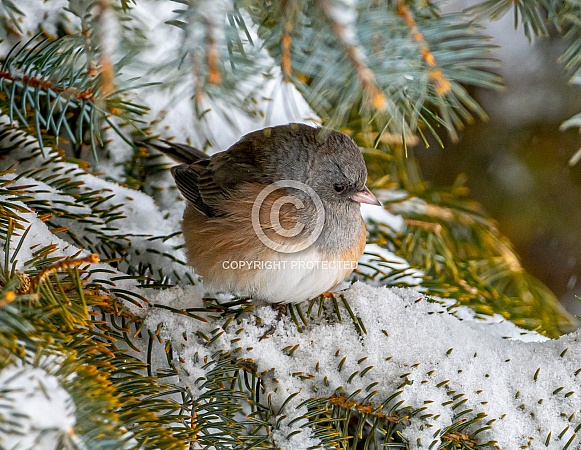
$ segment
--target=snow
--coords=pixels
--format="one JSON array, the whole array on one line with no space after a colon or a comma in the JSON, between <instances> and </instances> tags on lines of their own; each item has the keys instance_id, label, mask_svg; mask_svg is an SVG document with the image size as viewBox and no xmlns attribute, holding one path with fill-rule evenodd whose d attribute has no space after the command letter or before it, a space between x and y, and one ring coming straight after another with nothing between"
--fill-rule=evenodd
<instances>
[{"instance_id":1,"label":"snow","mask_svg":"<svg viewBox=\"0 0 581 450\"><path fill-rule=\"evenodd\" d=\"M0 383L2 394L2 410L11 414L17 413L25 417L20 417L18 421L18 427L11 427L9 422L3 421L3 426L0 430L0 446L5 449L38 450L52 450L56 448L60 437L64 434L72 434L75 423L75 407L72 399L56 377L39 368L21 364L17 364L6 368L0 372Z\"/></svg>"},{"instance_id":2,"label":"snow","mask_svg":"<svg viewBox=\"0 0 581 450\"><path fill-rule=\"evenodd\" d=\"M258 128L293 122L314 123L318 118L293 85L281 82L280 68L271 69L273 60L264 49L247 44L245 50L254 57L255 73L260 75L250 75L236 84L242 100L253 94L257 102L253 107L254 115L243 114L239 109L233 111L233 105L216 103L208 97L203 97L202 103L196 107L205 112L203 118L197 117L195 101L192 97L193 93L194 76L179 68L177 63L182 57L183 52L195 37L189 37L188 42L184 42L183 32L176 27L165 22L179 17L167 4L149 0L143 0L132 6L132 14L143 23L143 31L149 38L144 61L140 60L126 68L127 75L140 77L140 83L169 80L170 88L145 89L137 101L151 108L145 119L150 123L152 135L158 133L165 137L176 137L180 141L202 148L207 138L210 144L209 153L224 150L238 140L240 136ZM196 13L201 17L213 18L215 39L224 39L223 24L217 17L224 17L223 11L228 8L228 2L220 1L205 1L196 8ZM249 18L245 17L250 37L256 42L258 38ZM127 145L121 141L116 141L111 154L118 153L115 149L119 145L121 153L126 151ZM162 78L157 71L158 67L166 67L166 72ZM196 21L194 29L196 33L201 30L200 21ZM247 38L241 35L241 40L247 43ZM204 35L196 38L204 41ZM227 111L226 116L220 111Z\"/></svg>"},{"instance_id":3,"label":"snow","mask_svg":"<svg viewBox=\"0 0 581 450\"><path fill-rule=\"evenodd\" d=\"M423 278L422 272L416 269L410 267L408 262L383 247L376 244L367 244L363 255L359 262L356 277L361 280L366 281L370 284L376 285L395 284L404 284L410 286L418 286L421 282Z\"/></svg>"},{"instance_id":4,"label":"snow","mask_svg":"<svg viewBox=\"0 0 581 450\"><path fill-rule=\"evenodd\" d=\"M341 37L346 44L357 46L359 42L356 31L356 25L358 13L357 10L357 2L353 0L328 0L330 19L342 27L343 33ZM360 56L364 56L362 52Z\"/></svg>"},{"instance_id":5,"label":"snow","mask_svg":"<svg viewBox=\"0 0 581 450\"><path fill-rule=\"evenodd\" d=\"M361 204L361 214L365 221L372 224L380 224L388 227L395 231L403 231L405 227L404 219L400 216L392 214L383 208L378 208L374 205L365 204Z\"/></svg>"},{"instance_id":6,"label":"snow","mask_svg":"<svg viewBox=\"0 0 581 450\"><path fill-rule=\"evenodd\" d=\"M37 214L33 212L18 214L25 226L31 226L32 233L30 231L22 241L21 234L14 233L10 242L9 249L11 253L15 251L21 241L22 244L15 260L16 265L16 269L22 270L27 262L33 258L34 251L38 249L39 242L44 246L56 244L56 248L52 255L63 257L71 257L75 255L84 256L88 256L90 253L86 251L79 253L79 249L71 245L53 234L43 222L39 219ZM13 202L13 205L19 207L25 207L25 205L19 202ZM4 246L0 251L0 256L4 259Z\"/></svg>"},{"instance_id":7,"label":"snow","mask_svg":"<svg viewBox=\"0 0 581 450\"><path fill-rule=\"evenodd\" d=\"M361 402L373 380L379 383L372 403L379 406L391 393L401 390L398 400L405 401L400 407L424 408L421 414L409 419L412 425L402 430L412 449L420 448L416 442L422 442L425 447L433 441L436 430L444 430L458 421L453 415L468 411L464 417L470 419L481 413L482 419L468 429L474 431L488 423L491 428L478 434L481 443L496 440L500 448L515 449L532 440L544 443L551 432L548 449L561 449L581 422L575 415L581 405L577 388L576 372L581 365L581 351L578 332L547 342L527 342L505 339L507 332L519 338L519 328L494 321L478 323L471 321L468 313L461 320L440 303L430 301L414 290L373 287L358 282L342 294L357 317L364 323L367 334L359 335L346 309L341 307L342 323L330 312L318 318L311 314L308 329L300 331L288 316L282 319L271 338L259 339L274 321L276 314L269 306L258 307L253 315L244 316L240 323L216 330L216 322L205 323L161 309L151 309L147 316L146 326L154 332L162 322L160 337L171 341L183 361L183 370L198 380L204 378L202 367L214 351L236 352L237 356L254 362L266 388L261 398L269 398L275 411L293 394L297 394L285 408L287 423L305 412L293 408L312 397L327 397L339 392L349 395L360 389L362 393L353 398ZM293 435L293 442L276 442L284 448L305 448L315 444L309 430L294 423L293 428L304 432ZM177 299L191 307L201 306L201 299L192 291L179 290ZM212 335L224 332L210 344L195 337L197 332ZM174 302L169 291L164 291L163 299L154 297L156 303ZM283 425L274 436L282 436L292 432ZM464 401L460 408L452 409L448 404ZM298 345L291 357L287 348ZM308 375L308 380L301 379L300 375Z\"/></svg>"},{"instance_id":8,"label":"snow","mask_svg":"<svg viewBox=\"0 0 581 450\"><path fill-rule=\"evenodd\" d=\"M17 176L21 177L10 187L28 186L27 191L38 199L47 202L49 208L65 215L54 214L52 220L60 226L66 227L79 236L84 236L86 240L94 245L98 244L101 234L111 238L118 236L118 242L123 242L126 235L131 237L131 246L128 256L128 262L133 263L137 260L144 264L160 265L160 255L170 255L162 266L166 274L176 273L186 282L192 274L191 269L185 265L185 255L179 248L183 241L181 235L166 239L155 239L160 236L164 237L177 231L185 205L182 201L172 203L164 210L149 196L144 193L122 186L81 170L76 164L59 161L46 164L52 156L50 148L45 147L45 157L38 150L38 145L34 139L28 137L18 148L11 151L10 157L14 166L15 173L5 175L3 179L12 180ZM33 212L22 214L21 217L34 225L19 253L17 268L22 269L24 263L32 257L33 243L58 244L58 249L54 256L73 256L79 252L71 240L67 241L67 234L61 234L62 238L56 237L40 219ZM96 208L92 208L78 200L74 195L91 192L96 193L104 199ZM59 177L70 176L74 173L81 184L72 189L63 189L58 182ZM98 212L122 204L120 216L105 219L98 217ZM20 176L43 164L43 172L35 177ZM91 218L90 223L81 223L66 216L69 215L84 215ZM19 241L19 236L13 236L10 250L15 251ZM0 116L0 125L7 124L9 119L5 116ZM39 155L35 158L29 158L35 151ZM11 201L23 207L23 203ZM81 256L91 253L86 251ZM6 144L1 140L0 145ZM115 282L122 285L126 283Z\"/></svg>"},{"instance_id":9,"label":"snow","mask_svg":"<svg viewBox=\"0 0 581 450\"><path fill-rule=\"evenodd\" d=\"M50 35L55 36L57 32L57 25L60 21L66 24L77 22L76 18L72 14L62 11L69 6L69 0L52 0L48 1L28 0L18 0L15 4L23 15L14 15L19 18L17 21L25 36L31 37L38 32L39 24L42 24L44 30Z\"/></svg>"}]
</instances>

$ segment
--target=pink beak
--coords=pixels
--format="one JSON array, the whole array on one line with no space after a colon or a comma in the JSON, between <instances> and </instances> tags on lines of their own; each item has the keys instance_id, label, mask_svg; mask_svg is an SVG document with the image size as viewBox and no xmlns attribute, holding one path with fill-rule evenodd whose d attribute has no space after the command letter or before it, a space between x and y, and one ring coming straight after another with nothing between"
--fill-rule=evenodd
<instances>
[{"instance_id":1,"label":"pink beak","mask_svg":"<svg viewBox=\"0 0 581 450\"><path fill-rule=\"evenodd\" d=\"M365 186L363 190L354 194L350 198L351 200L360 203L364 203L373 205L382 206L382 203L373 195L369 189Z\"/></svg>"}]
</instances>

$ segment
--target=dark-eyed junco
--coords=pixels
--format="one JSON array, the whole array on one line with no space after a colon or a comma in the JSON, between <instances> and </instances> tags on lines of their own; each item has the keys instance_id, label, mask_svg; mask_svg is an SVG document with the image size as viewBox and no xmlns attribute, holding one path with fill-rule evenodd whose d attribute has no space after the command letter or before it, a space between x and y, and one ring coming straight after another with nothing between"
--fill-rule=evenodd
<instances>
[{"instance_id":1,"label":"dark-eyed junco","mask_svg":"<svg viewBox=\"0 0 581 450\"><path fill-rule=\"evenodd\" d=\"M142 141L137 144L153 147L165 153L181 164L173 167L172 172L178 188L187 201L183 222L183 229L188 261L202 278L207 288L276 303L293 303L311 299L336 286L354 270L365 246L366 230L360 212L360 203L381 204L366 187L367 170L360 150L351 138L341 133L300 124L290 124L255 131L244 136L227 150L210 156L190 146L162 141Z\"/></svg>"}]
</instances>

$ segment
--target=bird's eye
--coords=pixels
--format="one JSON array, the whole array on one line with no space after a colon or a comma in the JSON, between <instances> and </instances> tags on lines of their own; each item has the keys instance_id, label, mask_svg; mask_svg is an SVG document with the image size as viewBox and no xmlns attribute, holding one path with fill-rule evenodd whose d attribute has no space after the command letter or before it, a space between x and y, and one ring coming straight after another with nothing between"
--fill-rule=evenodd
<instances>
[{"instance_id":1,"label":"bird's eye","mask_svg":"<svg viewBox=\"0 0 581 450\"><path fill-rule=\"evenodd\" d=\"M343 184L337 183L333 186L335 191L339 193L343 192L345 190L345 186Z\"/></svg>"}]
</instances>

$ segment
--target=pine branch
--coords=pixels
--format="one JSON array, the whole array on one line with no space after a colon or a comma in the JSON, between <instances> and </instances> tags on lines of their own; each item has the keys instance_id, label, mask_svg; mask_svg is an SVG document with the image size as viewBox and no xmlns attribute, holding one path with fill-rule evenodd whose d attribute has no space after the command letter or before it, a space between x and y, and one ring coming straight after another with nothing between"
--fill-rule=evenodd
<instances>
[{"instance_id":1,"label":"pine branch","mask_svg":"<svg viewBox=\"0 0 581 450\"><path fill-rule=\"evenodd\" d=\"M402 3L396 10L365 2L358 2L353 44L346 41L342 35L352 36L340 23L329 19L332 2L326 2L322 14L316 7L300 3L303 9L296 15L290 31L287 19L279 17L279 11L272 7L266 10L257 8L253 18L259 27L259 35L272 57L282 65L283 53L278 41L281 34L287 34L294 44L284 52L285 65L292 61L293 75L290 79L303 94L313 109L332 126L344 126L360 115L366 118L362 122L372 119L373 131L410 137L417 131L418 124L437 134L430 124L444 125L451 135L475 114L483 117L483 112L459 83L490 87L499 87L499 78L490 72L496 64L490 57L491 45L467 16L457 15L441 16L422 10L415 20L412 8ZM366 100L373 89L362 87L362 83L370 86L377 84L375 99L386 98L387 102ZM438 107L439 115L434 114L433 106ZM378 106L385 107L384 111L375 111ZM460 48L471 48L461 53Z\"/></svg>"},{"instance_id":2,"label":"pine branch","mask_svg":"<svg viewBox=\"0 0 581 450\"><path fill-rule=\"evenodd\" d=\"M365 95L364 99L372 109L381 110L385 108L386 98L377 85L373 71L369 68L365 60L365 55L360 47L356 34L354 23L343 23L339 18L356 16L357 12L355 8L351 8L347 15L342 10L346 6L339 1L333 2L333 0L319 0L318 5L325 18L329 23L338 40L344 48L346 57L352 65Z\"/></svg>"},{"instance_id":3,"label":"pine branch","mask_svg":"<svg viewBox=\"0 0 581 450\"><path fill-rule=\"evenodd\" d=\"M393 154L388 156L380 152L366 152L370 173L389 174L389 183L398 182L401 191L380 191L386 196L381 200L392 214L403 216L404 222L400 229L389 229L375 223L369 223L372 238L383 247L401 257L412 267L420 270L423 278L420 284L428 294L444 298L450 298L470 307L482 315L499 314L527 329L536 330L550 337L556 337L576 329L578 323L561 305L549 289L525 271L511 245L479 204L466 198L468 193L460 181L450 189L434 189L423 182L416 163L411 155L406 157L400 145L392 147Z\"/></svg>"},{"instance_id":4,"label":"pine branch","mask_svg":"<svg viewBox=\"0 0 581 450\"><path fill-rule=\"evenodd\" d=\"M62 38L54 41L33 39L14 48L4 61L0 71L0 106L9 116L12 124L17 119L21 125L34 129L42 150L44 146L44 140L47 133L53 136L57 144L62 134L73 146L79 147L86 142L90 145L94 159L98 158L98 147L103 145L101 134L102 123L107 122L114 125L113 115L121 120L133 120L145 112L146 108L128 102L117 95L103 76L103 68L98 70L93 66L92 53L87 53L88 46L83 35L76 35ZM118 127L114 126L114 130L123 135Z\"/></svg>"},{"instance_id":5,"label":"pine branch","mask_svg":"<svg viewBox=\"0 0 581 450\"><path fill-rule=\"evenodd\" d=\"M392 188L388 209L401 214L400 227L368 219L373 243L357 276L377 285L411 286L458 301L441 304L412 291L393 291L356 285L341 295L322 297L302 305L292 305L269 339L259 339L275 322L272 310L243 299L205 298L184 262L175 219L181 211L159 209L148 196L109 181L115 178L146 191L153 177L167 175L166 163L137 149L119 155L119 142L94 141L100 156L119 171L95 175L86 162L68 160L65 153L48 146L69 139L80 147L104 132L127 138L118 116L139 133L142 108L132 104L121 87L130 85L118 69L138 63L143 49L130 1L98 3L95 11L78 11L80 33L54 41L23 44L6 60L2 107L23 129L0 122L0 152L7 169L0 174L0 235L5 239L0 275L0 376L18 365L46 371L70 395L76 408L74 432L59 435L63 446L99 448L347 448L492 448L509 434L503 414L522 424L517 438L565 449L577 445L580 426L573 413L580 408L574 390L578 355L573 351L575 336L528 347L476 332L446 312L467 303L483 316L501 312L522 325L556 335L572 324L545 287L524 273L511 248L476 204L465 200L461 185L447 191L428 189L415 166L404 158L405 144L443 126L452 134L475 116L484 115L462 85L498 87L488 40L465 14L440 16L434 5L361 1L354 4L340 1L270 3L184 2L170 24L183 31L183 41L165 54L156 69L175 64L165 85L179 87L178 96L193 88L197 119L208 115L208 105L228 107L257 99L239 86L257 78L257 72L280 66L285 79L299 87L324 121L348 128L359 142L370 144L377 187ZM102 46L108 14L122 18L116 51ZM263 56L244 21L250 14L274 62ZM24 418L0 415L0 434L7 425L23 430ZM347 6L354 14L341 18L339 6ZM91 253L97 253L103 262L89 265ZM548 359L555 374L544 377ZM152 289L180 283L186 285L163 290ZM385 97L385 111L373 102ZM530 374L530 360L540 363ZM46 146L30 138L35 132ZM387 250L404 255L409 263Z\"/></svg>"},{"instance_id":6,"label":"pine branch","mask_svg":"<svg viewBox=\"0 0 581 450\"><path fill-rule=\"evenodd\" d=\"M2 263L0 284L3 290L15 288L10 303L0 308L0 341L7 341L8 345L4 346L4 364L20 359L25 366L38 367L57 377L62 388L70 394L74 402L76 425L73 431L68 431L60 438L73 448L101 448L105 449L134 448L132 440L161 448L183 448L184 442L195 441L196 428L185 428L181 424L191 416L186 412L188 407L168 398L169 393L179 393L183 390L143 375L146 367L143 362L118 349L115 343L114 318L113 297L103 293L107 290L86 289L87 267L76 268L95 259L74 259L48 258L57 249L54 245L35 251L33 259L29 261L27 275L32 275L32 281L24 291L18 291L22 276ZM18 261L18 249L23 248L24 232L14 254L6 244L6 261ZM102 310L102 319L88 313L88 307ZM13 238L9 228L4 230L9 244ZM5 423L9 419L0 416L0 423ZM15 314L16 321L10 318L11 314ZM23 342L27 351L21 351Z\"/></svg>"},{"instance_id":7,"label":"pine branch","mask_svg":"<svg viewBox=\"0 0 581 450\"><path fill-rule=\"evenodd\" d=\"M561 20L563 24L564 35L569 44L568 47L561 57L560 62L564 64L564 68L570 77L570 83L577 86L581 86L581 2L573 0L568 2L564 13ZM561 130L565 130L571 128L578 128L581 133L581 112L561 124ZM581 148L569 159L569 164L572 166L576 165L581 157Z\"/></svg>"},{"instance_id":8,"label":"pine branch","mask_svg":"<svg viewBox=\"0 0 581 450\"><path fill-rule=\"evenodd\" d=\"M514 16L514 24L515 30L521 24L525 34L530 41L535 37L548 37L552 29L561 34L568 47L559 59L565 71L570 77L570 84L581 85L581 3L577 0L526 0L513 3L502 0L487 0L470 8L469 12L480 19L489 19L496 20L503 16L512 9ZM561 130L572 128L581 128L579 122L579 114L561 124ZM581 148L569 161L569 165L575 165L581 157Z\"/></svg>"},{"instance_id":9,"label":"pine branch","mask_svg":"<svg viewBox=\"0 0 581 450\"><path fill-rule=\"evenodd\" d=\"M483 18L496 20L503 16L512 9L515 29L522 24L526 37L530 40L535 36L549 36L549 30L548 25L551 19L557 17L563 5L561 1L543 0L523 0L514 3L502 0L487 0L470 8L469 12L482 20Z\"/></svg>"},{"instance_id":10,"label":"pine branch","mask_svg":"<svg viewBox=\"0 0 581 450\"><path fill-rule=\"evenodd\" d=\"M121 203L137 205L145 201L151 204L153 214L157 214L160 225L163 221L161 211L157 210L151 199L131 199L132 193L119 186L115 190L95 189L91 185L96 178L77 166L66 162L60 153L51 150L45 157L38 142L27 136L21 131L10 126L6 120L0 126L0 150L11 162L9 166L14 165L17 175L7 175L6 183L21 202L43 216L50 228L72 244L98 254L103 261L123 261L118 267L145 284L152 285L194 281L180 251L181 241L176 241L175 236L158 236L143 232L125 233L123 228L135 229L134 218L126 216L120 209Z\"/></svg>"}]
</instances>

